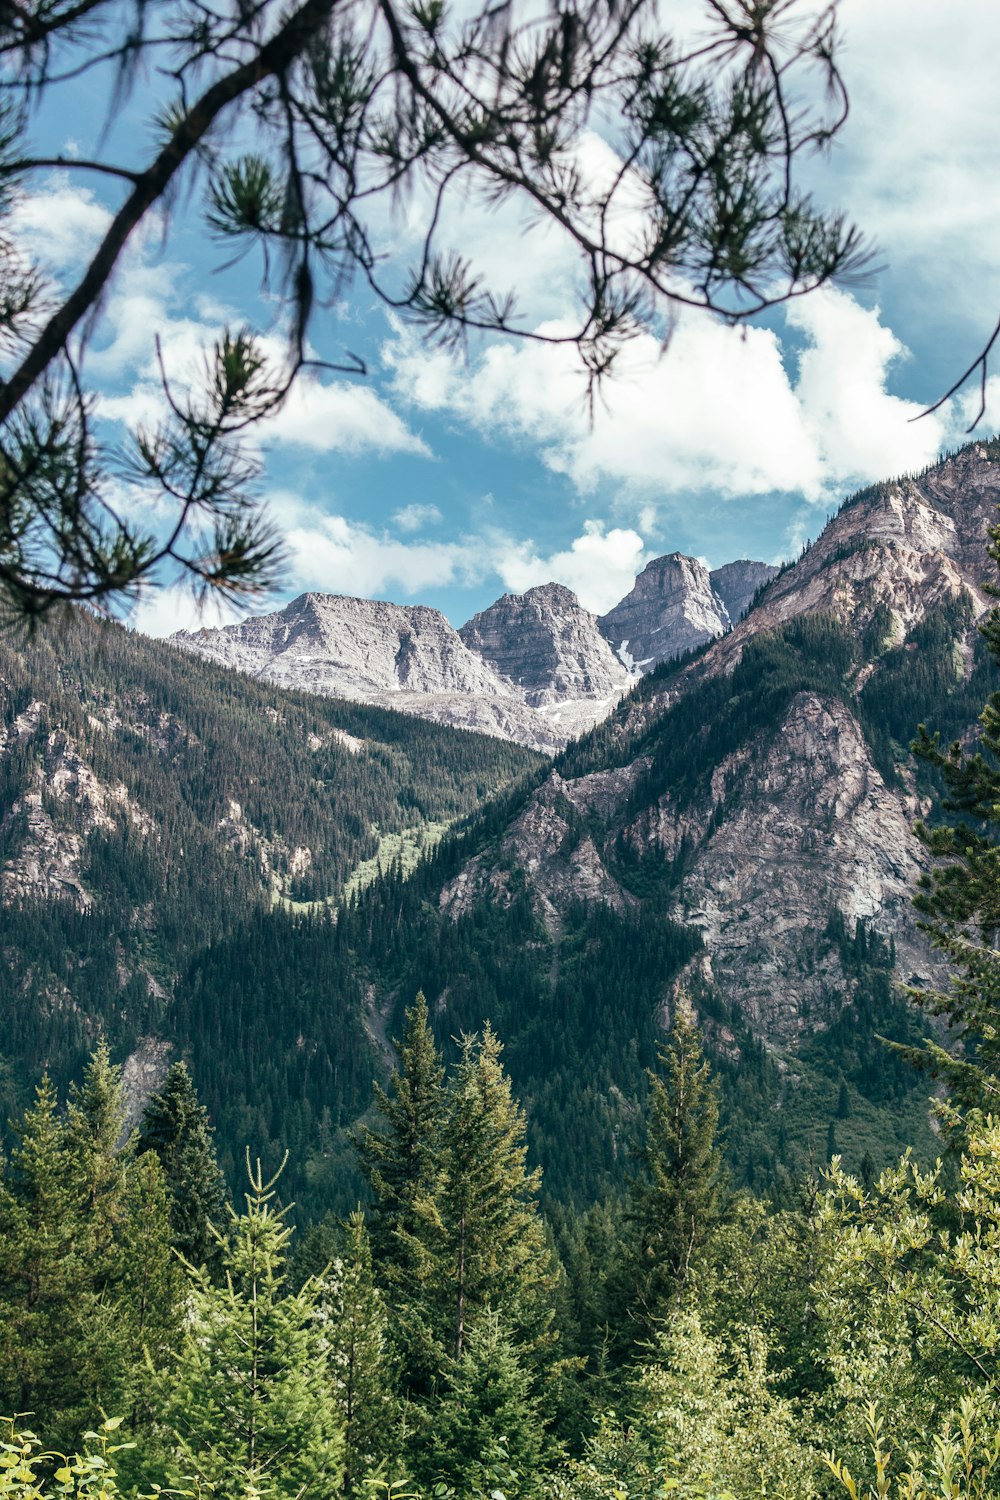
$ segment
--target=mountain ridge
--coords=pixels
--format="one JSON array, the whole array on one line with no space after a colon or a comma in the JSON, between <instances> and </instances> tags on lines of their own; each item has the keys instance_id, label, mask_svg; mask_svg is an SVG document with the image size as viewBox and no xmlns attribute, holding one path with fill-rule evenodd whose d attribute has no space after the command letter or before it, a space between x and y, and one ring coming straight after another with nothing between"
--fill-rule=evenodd
<instances>
[{"instance_id":1,"label":"mountain ridge","mask_svg":"<svg viewBox=\"0 0 1000 1500\"><path fill-rule=\"evenodd\" d=\"M767 564L740 561L709 574L702 563L676 553L649 563L626 600L602 617L585 610L571 589L556 583L538 585L520 594L505 594L456 631L441 612L428 608L307 591L277 611L229 626L179 632L168 638L174 646L277 684L370 703L505 737L545 753L554 753L607 716L642 671L730 629L731 614L712 580L716 580L741 614L762 581L778 571ZM651 644L647 656L638 659L618 623L631 620ZM676 575L670 590L650 591L648 581L666 570Z\"/></svg>"},{"instance_id":2,"label":"mountain ridge","mask_svg":"<svg viewBox=\"0 0 1000 1500\"><path fill-rule=\"evenodd\" d=\"M612 713L551 760L381 708L308 695L82 618L66 633L0 649L0 891L5 923L0 1101L5 1118L25 1103L18 1084L47 1066L63 1082L102 1032L138 1075L166 1047L188 1059L217 1123L227 1169L235 1173L248 1139L266 1158L292 1148L289 1189L311 1214L355 1201L346 1134L362 1109L405 1005L424 988L441 1044L490 1020L501 1036L551 1194L578 1203L620 1186L629 1135L665 1021L683 993L695 1006L723 1092L734 1179L772 1181L803 1168L835 1118L838 1145L853 1170L867 1151L877 1164L909 1140L932 1153L925 1088L876 1037L913 1040L919 1023L892 985L935 979L934 959L915 925L909 897L926 857L910 828L933 808L932 773L910 762L906 747L920 721L967 739L996 676L974 628L989 602L986 540L1000 493L1000 445L974 445L924 475L871 487L846 506L799 562L766 581L749 615L719 638L634 680ZM376 683L423 671L501 677L433 614L367 603L365 619L391 620L380 658L362 664ZM326 651L327 602L318 595L276 627L318 669L357 670L352 658ZM527 603L565 612L568 630L595 631L570 595L542 591ZM548 692L554 663L541 652L531 690ZM386 873L341 899L354 872Z\"/></svg>"}]
</instances>

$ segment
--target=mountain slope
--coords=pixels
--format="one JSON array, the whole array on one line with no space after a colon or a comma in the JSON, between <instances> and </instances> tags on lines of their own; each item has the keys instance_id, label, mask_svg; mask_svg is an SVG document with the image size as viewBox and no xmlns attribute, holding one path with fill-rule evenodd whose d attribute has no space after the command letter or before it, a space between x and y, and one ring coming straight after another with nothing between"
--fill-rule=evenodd
<instances>
[{"instance_id":1,"label":"mountain slope","mask_svg":"<svg viewBox=\"0 0 1000 1500\"><path fill-rule=\"evenodd\" d=\"M227 1102L221 1091L212 1099L230 1158L237 1162L243 1146L226 1133L237 1117L236 1136L297 1140L303 1158L323 1108L288 1103L308 1096L304 1076L333 1079L325 1105L336 1124L362 1109L381 1054L362 991L352 982L324 989L322 953L331 945L330 913L350 877L394 837L394 851L415 856L494 791L539 763L537 757L506 740L470 735L375 708L281 692L79 614L62 629L42 632L19 648L8 636L0 640L0 880L4 962L0 967L0 1118L22 1105L42 1066L65 1083L103 1029L121 1055L149 1037L196 1058L205 1079L234 1065L241 1080Z\"/></svg>"},{"instance_id":2,"label":"mountain slope","mask_svg":"<svg viewBox=\"0 0 1000 1500\"><path fill-rule=\"evenodd\" d=\"M415 961L388 969L359 948L358 957L379 993L406 995L419 980L438 1003L442 1038L491 1015L507 1036L512 1070L531 1105L538 1144L558 1159L560 1141L574 1130L581 1175L594 1187L615 1177L614 1154L655 1040L655 1017L669 1010L677 982L692 994L726 1083L732 1149L772 1174L819 1148L832 1127L854 1167L866 1148L880 1161L904 1120L910 1137L931 1145L923 1110L926 1088L879 1045L875 1032L906 1038L919 1022L892 991L892 973L917 984L936 978L935 960L917 929L909 899L925 858L910 828L931 806L931 782L910 763L906 748L921 720L938 726L946 737L969 734L998 674L981 649L974 622L988 604L986 538L1000 498L1000 445L974 445L919 478L874 487L847 505L798 564L769 581L751 614L714 645L642 679L611 718L557 759L554 770L498 821L492 817L418 878L426 937L411 933ZM622 1030L604 1034L601 1059L579 1053L591 1015L558 1006L568 958L586 950L585 983L623 1007ZM681 932L695 945L684 965L649 974L642 957ZM540 1030L550 1023L556 1006L565 1061L539 1070ZM480 933L478 993L463 978L470 928ZM841 1076L849 1089L851 1123L834 1121ZM609 1075L605 1060L629 1040L633 1049ZM403 889L370 897L409 910ZM646 978L624 979L623 949ZM629 1009L642 993L642 1025ZM531 954L531 986L519 976Z\"/></svg>"},{"instance_id":3,"label":"mountain slope","mask_svg":"<svg viewBox=\"0 0 1000 1500\"><path fill-rule=\"evenodd\" d=\"M180 633L172 638L174 646L284 687L382 706L509 739L549 752L565 741L552 735L544 719L531 712L520 692L466 645L440 612L423 606L402 605L307 592L280 611L222 628Z\"/></svg>"},{"instance_id":4,"label":"mountain slope","mask_svg":"<svg viewBox=\"0 0 1000 1500\"><path fill-rule=\"evenodd\" d=\"M349 1205L357 1188L344 1133L367 1104L372 1073L385 1068L401 1008L423 987L443 1046L488 1016L500 1032L550 1193L575 1202L620 1186L657 1039L681 989L694 1000L723 1089L734 1180L780 1182L835 1140L850 1166L887 1160L905 1140L931 1149L925 1086L876 1037L914 1038L920 1021L893 991L894 975L916 982L935 973L908 898L923 857L909 827L929 807L933 784L905 750L921 720L950 737L968 735L997 674L979 644L974 622L988 602L985 540L1000 494L1000 445L974 445L917 479L876 486L851 501L798 563L767 582L749 615L720 639L641 678L611 716L549 764L501 741L456 734L421 720L281 690L84 620L61 642L44 636L24 653L4 647L0 861L5 908L0 1093L9 1110L45 1062L63 1079L103 1025L117 1048L153 1060L166 1044L190 1058L233 1171L247 1142L267 1157L293 1147L290 1189L309 1212ZM333 922L326 901L379 845L371 823L429 846L408 880L398 870L352 895ZM414 645L413 670L430 660L446 693L443 636ZM545 624L531 690L546 692ZM569 601L547 603L586 630ZM436 826L466 813L434 847Z\"/></svg>"},{"instance_id":5,"label":"mountain slope","mask_svg":"<svg viewBox=\"0 0 1000 1500\"><path fill-rule=\"evenodd\" d=\"M558 584L541 585L521 595L506 594L456 632L438 610L323 594L304 594L280 611L218 629L180 632L170 639L179 648L283 686L385 706L441 722L501 736L551 754L607 716L639 672L724 632L741 614L759 586L777 571L762 563L735 562L710 575L700 562L674 554L649 565L626 600L602 619L585 610L570 590Z\"/></svg>"},{"instance_id":6,"label":"mountain slope","mask_svg":"<svg viewBox=\"0 0 1000 1500\"><path fill-rule=\"evenodd\" d=\"M582 608L572 591L558 584L546 584L529 590L522 595L505 595L461 628L459 635L468 648L521 688L530 706L537 707L585 697L614 700L631 685L632 677L609 648L598 627L598 618Z\"/></svg>"}]
</instances>

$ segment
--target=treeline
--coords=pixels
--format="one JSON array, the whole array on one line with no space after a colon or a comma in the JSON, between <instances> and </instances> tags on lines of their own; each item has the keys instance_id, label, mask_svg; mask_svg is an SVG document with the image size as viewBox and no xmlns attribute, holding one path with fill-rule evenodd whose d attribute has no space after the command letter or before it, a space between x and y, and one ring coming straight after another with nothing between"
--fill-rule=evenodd
<instances>
[{"instance_id":1,"label":"treeline","mask_svg":"<svg viewBox=\"0 0 1000 1500\"><path fill-rule=\"evenodd\" d=\"M325 1107L337 1126L367 1093L374 1065L357 1006L358 984L317 993L317 948L333 925L324 920L357 863L375 854L379 833L461 818L502 787L543 762L516 745L381 710L274 689L78 612L30 638L0 637L0 877L3 881L5 963L0 966L0 1134L28 1101L31 1080L47 1067L56 1086L66 1089L102 1031L117 1052L128 1052L145 1036L175 1035L182 1053L191 1047L176 1014L196 1010L214 983L209 1009L232 1012L232 1032L223 1041L239 1054L241 1070L220 1078L213 1108L226 1144L227 1171L251 1137L270 1151L272 1130L304 1160ZM263 1119L256 1105L266 1080L273 1097L301 1096L301 1077L293 1067L283 1086L274 1061L294 1062L304 1025L318 1083L303 1119ZM280 1005L271 991L265 1032L258 985L282 975ZM246 1054L270 1058L270 1077L257 1081ZM223 950L239 956L238 970L223 971L213 957ZM271 1043L287 1006L288 1045ZM240 1075L251 1092L240 1098Z\"/></svg>"},{"instance_id":2,"label":"treeline","mask_svg":"<svg viewBox=\"0 0 1000 1500\"><path fill-rule=\"evenodd\" d=\"M650 1081L645 1125L624 1196L546 1220L539 1206L540 1173L529 1165L524 1123L491 1028L463 1038L455 1064L445 1067L421 996L407 1013L398 1069L356 1142L371 1209L293 1233L281 1177L252 1159L240 1210L226 1204L208 1121L184 1064L175 1065L135 1131L127 1133L120 1077L102 1046L64 1108L43 1080L0 1179L0 1409L12 1415L0 1458L4 1496L147 1494L157 1486L227 1500L398 1494L537 1500L650 1500L661 1495L830 1497L872 1480L872 1494L977 1500L995 1492L1000 1426L993 1373L1000 1347L995 1307L1000 1271L1000 1126L978 1112L938 1108L954 1150L951 1166L922 1173L907 1157L866 1185L834 1161L778 1204L732 1188L719 1150L719 1097L689 1008L680 1002Z\"/></svg>"}]
</instances>

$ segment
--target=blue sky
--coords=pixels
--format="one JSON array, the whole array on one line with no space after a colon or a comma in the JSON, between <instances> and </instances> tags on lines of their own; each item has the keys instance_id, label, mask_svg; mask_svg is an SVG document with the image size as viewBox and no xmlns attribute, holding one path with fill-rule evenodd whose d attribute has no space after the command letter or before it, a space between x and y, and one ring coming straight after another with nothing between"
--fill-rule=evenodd
<instances>
[{"instance_id":1,"label":"blue sky","mask_svg":"<svg viewBox=\"0 0 1000 1500\"><path fill-rule=\"evenodd\" d=\"M995 72L1000 49L1000 9L995 0L953 0L944 23L940 0L842 0L843 68L853 104L849 124L831 156L812 168L816 194L844 206L877 245L883 270L865 289L817 293L742 331L694 314L681 320L665 354L653 336L635 341L591 426L572 357L557 349L499 341L470 346L467 358L435 350L356 290L316 320L311 333L318 355L334 360L350 347L369 364L368 380L307 380L264 435L264 493L287 538L290 565L273 605L307 588L432 604L458 624L500 594L556 578L596 611L610 608L648 558L676 549L704 557L712 567L742 555L774 560L794 554L846 494L869 480L920 467L959 440L972 412L961 399L936 417L910 422L969 362L1000 314L1000 117ZM99 392L109 435L157 411L152 333L159 332L170 368L185 371L224 321L280 324L281 306L258 297L252 262L221 272L227 252L205 240L196 196L176 210L167 236L157 224L130 250L107 299L87 375ZM470 205L455 228L493 282L515 287L533 326L558 327L568 313L573 270L557 237ZM46 177L18 211L19 232L68 285L101 232L116 195L77 172ZM56 114L38 119L35 137L48 149L89 154L105 121L106 96L82 83ZM168 586L139 605L135 623L156 634L197 623L188 595ZM140 92L117 118L108 146L124 160L142 160L144 100ZM385 233L403 255L420 214L413 204ZM991 381L984 433L1000 426L1000 375ZM674 0L663 13L690 9L697 0Z\"/></svg>"}]
</instances>

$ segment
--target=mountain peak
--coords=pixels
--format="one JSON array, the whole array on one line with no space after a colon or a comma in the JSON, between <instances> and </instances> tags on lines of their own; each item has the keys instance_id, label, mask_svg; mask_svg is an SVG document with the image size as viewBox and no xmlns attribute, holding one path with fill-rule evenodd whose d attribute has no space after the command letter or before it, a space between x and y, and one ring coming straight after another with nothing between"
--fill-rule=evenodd
<instances>
[{"instance_id":1,"label":"mountain peak","mask_svg":"<svg viewBox=\"0 0 1000 1500\"><path fill-rule=\"evenodd\" d=\"M522 690L528 703L537 708L569 699L607 699L609 709L629 684L629 675L601 635L596 617L583 608L572 590L555 582L536 586L520 595L505 594L486 610L474 616L458 632L466 646Z\"/></svg>"}]
</instances>

